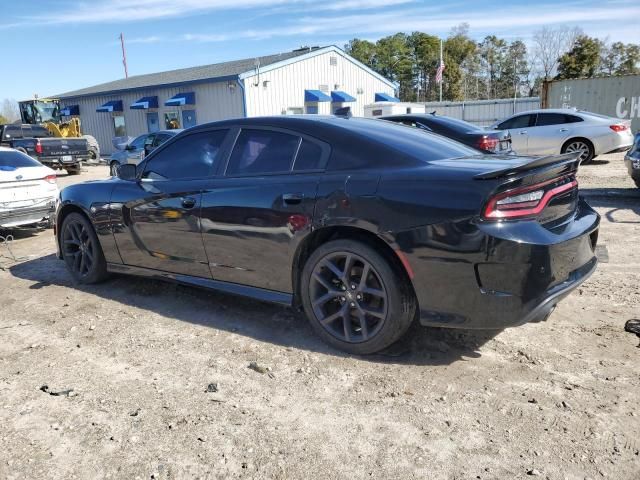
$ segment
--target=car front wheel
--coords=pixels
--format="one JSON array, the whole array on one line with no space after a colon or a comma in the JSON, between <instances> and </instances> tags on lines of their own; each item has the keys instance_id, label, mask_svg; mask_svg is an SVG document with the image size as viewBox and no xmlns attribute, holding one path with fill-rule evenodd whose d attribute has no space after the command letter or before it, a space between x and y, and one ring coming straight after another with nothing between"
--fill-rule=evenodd
<instances>
[{"instance_id":1,"label":"car front wheel","mask_svg":"<svg viewBox=\"0 0 640 480\"><path fill-rule=\"evenodd\" d=\"M594 150L592 145L588 142L584 140L580 139L574 139L566 143L562 149L562 153L579 153L579 158L580 164L586 164L592 161L594 157Z\"/></svg>"},{"instance_id":2,"label":"car front wheel","mask_svg":"<svg viewBox=\"0 0 640 480\"><path fill-rule=\"evenodd\" d=\"M77 282L84 284L98 283L107 277L107 271L105 258L93 226L85 216L79 213L74 212L65 217L63 222L60 235L60 244L63 258L70 273Z\"/></svg>"},{"instance_id":3,"label":"car front wheel","mask_svg":"<svg viewBox=\"0 0 640 480\"><path fill-rule=\"evenodd\" d=\"M414 319L416 308L416 300L408 281L384 256L367 244L351 240L336 240L323 245L314 252L304 266L301 282L301 293L304 310L315 332L327 343L341 350L354 354L370 354L380 351L397 341L406 331Z\"/></svg>"}]
</instances>

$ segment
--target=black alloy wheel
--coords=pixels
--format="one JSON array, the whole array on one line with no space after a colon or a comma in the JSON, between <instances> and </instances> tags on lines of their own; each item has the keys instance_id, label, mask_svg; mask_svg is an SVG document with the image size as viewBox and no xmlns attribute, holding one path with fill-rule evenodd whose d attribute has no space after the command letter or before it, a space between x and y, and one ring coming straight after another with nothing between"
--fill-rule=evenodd
<instances>
[{"instance_id":1,"label":"black alloy wheel","mask_svg":"<svg viewBox=\"0 0 640 480\"><path fill-rule=\"evenodd\" d=\"M374 353L392 344L404 334L414 319L417 303L409 280L389 258L370 245L353 240L344 239L329 242L322 245L310 256L303 269L300 288L304 310L317 334L330 345L350 353L359 354Z\"/></svg>"},{"instance_id":2,"label":"black alloy wheel","mask_svg":"<svg viewBox=\"0 0 640 480\"><path fill-rule=\"evenodd\" d=\"M387 315L388 295L379 275L370 263L359 255L349 252L335 252L324 257L314 268L310 289L314 314L324 328L332 335L342 341L350 343L363 342L376 335L383 325Z\"/></svg>"},{"instance_id":3,"label":"black alloy wheel","mask_svg":"<svg viewBox=\"0 0 640 480\"><path fill-rule=\"evenodd\" d=\"M105 278L107 274L104 256L96 235L91 224L83 215L74 212L68 215L64 220L61 232L60 243L63 258L71 274L75 280L81 283L95 283Z\"/></svg>"}]
</instances>

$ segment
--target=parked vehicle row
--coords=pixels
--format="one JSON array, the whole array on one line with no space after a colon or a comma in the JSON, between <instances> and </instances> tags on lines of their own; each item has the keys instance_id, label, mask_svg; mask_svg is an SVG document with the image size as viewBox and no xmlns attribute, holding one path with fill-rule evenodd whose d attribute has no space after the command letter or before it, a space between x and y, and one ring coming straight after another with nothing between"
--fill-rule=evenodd
<instances>
[{"instance_id":1,"label":"parked vehicle row","mask_svg":"<svg viewBox=\"0 0 640 480\"><path fill-rule=\"evenodd\" d=\"M53 219L56 204L59 194L54 171L22 152L6 147L0 147L0 228L11 228L21 226L29 226L47 223Z\"/></svg>"},{"instance_id":2,"label":"parked vehicle row","mask_svg":"<svg viewBox=\"0 0 640 480\"><path fill-rule=\"evenodd\" d=\"M56 217L57 250L75 281L95 284L114 272L158 278L301 307L318 335L331 345L351 353L364 354L379 351L399 339L415 319L428 326L497 329L545 319L557 303L595 271L599 216L579 197L575 176L578 166L577 154L536 158L483 153L433 133L377 120L310 116L283 116L231 120L202 125L182 132L154 150L138 164L121 164L117 177L64 188Z\"/></svg>"},{"instance_id":3,"label":"parked vehicle row","mask_svg":"<svg viewBox=\"0 0 640 480\"><path fill-rule=\"evenodd\" d=\"M89 146L86 138L74 138L52 137L44 126L25 124L9 124L0 126L0 146L10 147L27 154L50 168L60 170L64 169L70 174L74 175L80 173L83 161L90 159Z\"/></svg>"}]
</instances>

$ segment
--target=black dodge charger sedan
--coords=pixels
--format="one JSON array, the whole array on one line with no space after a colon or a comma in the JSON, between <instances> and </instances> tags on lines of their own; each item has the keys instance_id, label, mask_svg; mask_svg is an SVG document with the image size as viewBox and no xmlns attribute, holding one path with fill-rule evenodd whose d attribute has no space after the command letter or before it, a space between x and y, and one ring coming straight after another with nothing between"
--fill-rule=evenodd
<instances>
[{"instance_id":1,"label":"black dodge charger sedan","mask_svg":"<svg viewBox=\"0 0 640 480\"><path fill-rule=\"evenodd\" d=\"M575 175L578 163L574 155L534 158L483 154L443 137L379 120L310 116L284 116L230 120L198 126L179 134L149 155L139 166L122 165L117 177L70 186L62 191L55 224L58 251L76 282L94 284L113 272L159 278L303 308L315 331L328 343L349 353L364 354L379 351L399 339L415 319L428 326L497 329L545 319L558 301L587 278L596 268L595 250L600 216L579 197Z\"/></svg>"}]
</instances>

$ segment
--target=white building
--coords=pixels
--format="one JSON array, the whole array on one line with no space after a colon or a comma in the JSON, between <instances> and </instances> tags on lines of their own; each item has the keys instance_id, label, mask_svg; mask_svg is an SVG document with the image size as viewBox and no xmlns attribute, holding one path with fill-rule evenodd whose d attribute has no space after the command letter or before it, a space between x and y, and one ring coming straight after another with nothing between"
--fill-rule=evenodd
<instances>
[{"instance_id":1,"label":"white building","mask_svg":"<svg viewBox=\"0 0 640 480\"><path fill-rule=\"evenodd\" d=\"M80 117L84 133L92 135L99 141L103 154L113 153L112 138L123 136L134 136L163 129L186 128L198 124L235 117L292 114L331 114L339 107L350 106L353 116L364 116L364 106L378 100L394 100L396 85L353 58L336 46L305 48L286 53L132 77L57 95L61 99L63 115Z\"/></svg>"}]
</instances>

